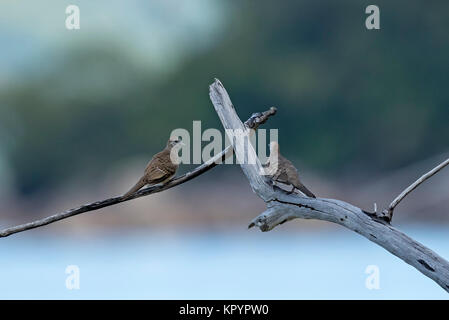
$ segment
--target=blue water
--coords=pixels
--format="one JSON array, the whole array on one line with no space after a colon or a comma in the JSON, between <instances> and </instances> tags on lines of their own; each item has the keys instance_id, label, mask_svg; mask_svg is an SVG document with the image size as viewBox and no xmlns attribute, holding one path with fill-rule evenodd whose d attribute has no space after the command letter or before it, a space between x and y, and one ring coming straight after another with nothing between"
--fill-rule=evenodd
<instances>
[{"instance_id":1,"label":"blue water","mask_svg":"<svg viewBox=\"0 0 449 320\"><path fill-rule=\"evenodd\" d=\"M447 299L448 294L432 281L413 268L374 244L356 234L346 231L291 233L279 229L265 234L255 230L236 232L157 232L153 230L123 234L99 234L95 236L64 237L60 236L44 237L42 231L19 234L0 240L0 299L270 299L427 299ZM446 228L415 228L401 229L444 257L449 258L449 233ZM365 270L368 265L377 265L379 269L379 289L370 290L365 287L366 276ZM78 265L80 272L80 289L66 289L67 265Z\"/></svg>"}]
</instances>

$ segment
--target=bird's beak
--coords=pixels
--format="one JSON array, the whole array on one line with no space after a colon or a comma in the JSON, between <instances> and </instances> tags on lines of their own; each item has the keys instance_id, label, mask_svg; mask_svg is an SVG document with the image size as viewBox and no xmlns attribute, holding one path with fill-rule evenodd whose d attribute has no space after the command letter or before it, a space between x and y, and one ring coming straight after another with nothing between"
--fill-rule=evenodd
<instances>
[{"instance_id":1,"label":"bird's beak","mask_svg":"<svg viewBox=\"0 0 449 320\"><path fill-rule=\"evenodd\" d=\"M249 229L255 226L255 223L253 222L251 222L248 227L248 229Z\"/></svg>"},{"instance_id":2,"label":"bird's beak","mask_svg":"<svg viewBox=\"0 0 449 320\"><path fill-rule=\"evenodd\" d=\"M185 146L187 145L183 142L181 141L180 140L179 145L184 146Z\"/></svg>"}]
</instances>

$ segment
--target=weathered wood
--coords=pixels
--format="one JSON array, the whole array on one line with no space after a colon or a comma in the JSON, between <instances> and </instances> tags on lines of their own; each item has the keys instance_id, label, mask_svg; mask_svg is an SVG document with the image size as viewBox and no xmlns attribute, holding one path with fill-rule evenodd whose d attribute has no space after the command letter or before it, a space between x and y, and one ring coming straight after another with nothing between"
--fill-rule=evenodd
<instances>
[{"instance_id":1,"label":"weathered wood","mask_svg":"<svg viewBox=\"0 0 449 320\"><path fill-rule=\"evenodd\" d=\"M248 179L254 192L264 200L269 202L272 191L272 187L267 183L265 177L260 173L264 171L254 149L249 142L245 144L244 136L248 137L247 141L249 141L250 130L242 123L235 110L225 89L219 80L217 78L214 83L210 86L210 98L223 125L236 155L238 161L242 162L241 167ZM234 139L230 134L232 130L240 138ZM247 159L246 163L243 163L245 159Z\"/></svg>"},{"instance_id":2,"label":"weathered wood","mask_svg":"<svg viewBox=\"0 0 449 320\"><path fill-rule=\"evenodd\" d=\"M397 205L410 193L414 190L420 185L428 179L440 171L449 164L449 159L447 159L441 163L428 172L423 175L408 187L401 192L392 202L387 209L383 210L382 214L390 221L392 220L394 210Z\"/></svg>"},{"instance_id":3,"label":"weathered wood","mask_svg":"<svg viewBox=\"0 0 449 320\"><path fill-rule=\"evenodd\" d=\"M317 198L309 198L294 194L288 194L279 188L274 187L260 174L261 166L260 161L256 161L253 165L240 165L243 171L248 179L253 191L267 203L267 210L254 219L248 227L257 226L263 231L268 231L285 222L297 218L323 220L339 224L359 234L382 247L412 266L437 283L445 290L449 292L449 263L437 254L393 227L389 223L373 214L366 212L355 206L340 200ZM225 89L218 79L210 87L210 97L217 113L225 129L242 129L243 126ZM243 140L237 138L233 144L234 151L238 158L244 158L242 154L237 154L244 150ZM249 143L247 153L255 155L253 148Z\"/></svg>"}]
</instances>

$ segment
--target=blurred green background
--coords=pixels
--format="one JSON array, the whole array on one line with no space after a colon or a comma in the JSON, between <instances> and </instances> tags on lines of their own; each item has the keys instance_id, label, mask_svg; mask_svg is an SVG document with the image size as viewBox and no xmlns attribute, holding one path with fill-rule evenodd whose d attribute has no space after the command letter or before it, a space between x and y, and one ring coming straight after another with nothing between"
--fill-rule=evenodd
<instances>
[{"instance_id":1,"label":"blurred green background","mask_svg":"<svg viewBox=\"0 0 449 320\"><path fill-rule=\"evenodd\" d=\"M301 160L306 166L315 171L335 173L357 170L380 173L398 168L447 150L449 110L448 69L449 43L447 39L449 4L444 1L430 2L378 1L381 11L381 31L370 31L365 28L365 7L370 3L362 1L282 1L278 3L271 1L185 1L132 1L128 4L113 1L109 4L81 1L81 30L65 31L64 20L65 1L31 4L7 1L2 5L0 38L3 44L0 118L2 162L9 166L16 191L24 195L51 188L59 188L69 179L89 171L99 174L132 155L147 155L161 148L172 128L191 128L193 120L202 120L204 125L221 128L208 98L207 87L215 77L221 79L226 86L242 118L273 105L279 107L279 113L267 126L280 129L280 142L286 153Z\"/></svg>"},{"instance_id":2,"label":"blurred green background","mask_svg":"<svg viewBox=\"0 0 449 320\"><path fill-rule=\"evenodd\" d=\"M367 30L365 25L367 1L305 1L134 0L130 1L44 0L30 2L6 0L0 3L0 174L0 228L39 218L86 203L123 193L138 179L151 155L163 148L172 129L185 128L192 131L192 120L202 120L202 129L222 127L208 97L208 85L217 77L223 82L242 120L275 105L279 112L263 126L278 129L282 153L297 165L306 184L317 196L339 198L372 211L373 202L384 208L402 189L448 156L449 120L449 1L375 1L380 8L380 30ZM347 284L327 292L313 281L300 293L315 292L311 297L361 297L439 297L440 289L417 273L377 247L359 238L353 241L343 230L342 243L318 254L309 247L326 230L341 230L323 222L296 221L280 226L267 235L245 235L241 243L233 243L228 231L243 233L249 220L264 210L264 203L252 193L238 166L220 166L194 180L165 192L80 216L9 238L0 250L24 256L2 257L15 269L30 274L26 258L40 243L49 252L34 259L43 274L56 265L49 260L65 265L59 249L46 242L14 242L19 237L55 237L59 241L69 234L77 239L96 236L98 241L67 245L66 256L83 261L96 261L91 277L109 267L92 258L106 254L113 263L130 259L126 250L136 244L146 246L145 238L120 239L127 232L155 230L163 234L147 241L163 245L172 231L187 248L180 245L148 249L169 282L172 276L163 263L188 264L195 272L190 275L199 284L209 258L212 266L229 264L210 254L208 243L225 250L241 249L240 255L228 254L234 273L244 277L234 266L245 265L249 276L261 264L298 261L298 269L307 258L325 286L329 281L322 263L339 265L340 280L354 281L352 287ZM396 210L395 225L406 228L415 222L416 234L434 244L439 253L447 256L447 239L449 175L448 168L410 195ZM274 292L286 292L284 297L298 297L296 287L287 288L281 283L266 296L262 288L251 291L222 270L223 282L190 295L189 282L181 290L176 282L160 296L153 291L150 297L228 298L240 291L242 298L279 298ZM374 296L346 272L363 272L366 264L388 262L390 290ZM26 290L16 284L31 282L4 272L4 297L23 297ZM71 3L80 6L81 30L65 29L65 8ZM101 288L76 297L141 296L129 287L118 290ZM300 230L318 232L304 238L300 257L284 235ZM262 244L270 246L272 261L253 259ZM44 294L28 290L28 297L69 297L50 289ZM119 257L113 246L100 247L107 237L115 238L125 256ZM132 258L136 265L145 259L140 253ZM405 284L412 280L420 290L413 291ZM189 257L178 253L191 250L199 254ZM134 266L126 265L123 270L135 274ZM182 165L179 172L185 172L194 166ZM249 245L252 236L259 240Z\"/></svg>"}]
</instances>

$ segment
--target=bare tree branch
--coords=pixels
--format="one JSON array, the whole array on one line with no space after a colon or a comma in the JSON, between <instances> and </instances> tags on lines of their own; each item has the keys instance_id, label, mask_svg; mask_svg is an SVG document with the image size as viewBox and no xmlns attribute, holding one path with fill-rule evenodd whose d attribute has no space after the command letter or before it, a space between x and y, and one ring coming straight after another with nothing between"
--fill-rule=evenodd
<instances>
[{"instance_id":1,"label":"bare tree branch","mask_svg":"<svg viewBox=\"0 0 449 320\"><path fill-rule=\"evenodd\" d=\"M407 188L393 200L389 207L382 212L389 221L393 220L392 219L394 210L397 205L410 193L414 190L425 181L437 173L449 164L449 158L448 158L440 164L422 176Z\"/></svg>"},{"instance_id":2,"label":"bare tree branch","mask_svg":"<svg viewBox=\"0 0 449 320\"><path fill-rule=\"evenodd\" d=\"M267 179L260 175L261 165L259 161L255 161L254 164L242 164L241 167L255 193L267 203L267 210L251 221L249 227L256 226L262 231L269 231L278 225L295 218L314 219L323 220L339 224L361 235L384 248L407 263L411 265L440 285L443 289L449 292L449 263L433 251L394 228L387 222L359 208L341 200L303 197L296 194L288 194L279 188L273 187ZM210 96L216 111L225 129L245 129L238 116L225 89L218 79L210 87ZM245 150L242 139L231 140L237 157L243 158L245 155L237 155L244 150L250 155L256 155L250 143Z\"/></svg>"},{"instance_id":3,"label":"bare tree branch","mask_svg":"<svg viewBox=\"0 0 449 320\"><path fill-rule=\"evenodd\" d=\"M120 196L107 199L83 205L79 207L55 214L42 219L16 226L4 229L0 231L0 237L6 237L15 233L21 232L50 224L76 215L110 206L123 202L149 195L163 191L184 183L204 173L213 168L220 163L233 154L233 150L231 146L229 146L206 162L193 170L162 185L162 184L147 187L142 189L129 198L125 199ZM276 112L276 108L272 107L268 110L263 112L253 114L245 123L245 128L255 130L262 124L266 122L269 117L273 116Z\"/></svg>"}]
</instances>

